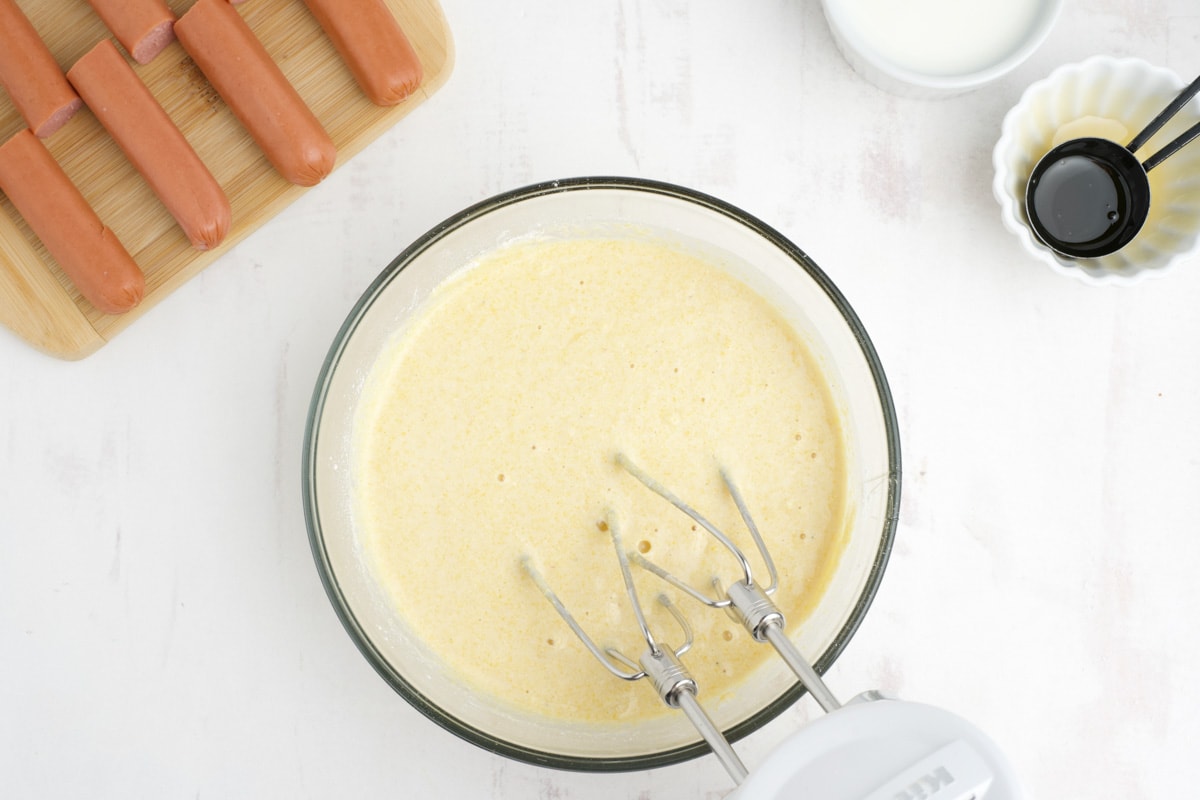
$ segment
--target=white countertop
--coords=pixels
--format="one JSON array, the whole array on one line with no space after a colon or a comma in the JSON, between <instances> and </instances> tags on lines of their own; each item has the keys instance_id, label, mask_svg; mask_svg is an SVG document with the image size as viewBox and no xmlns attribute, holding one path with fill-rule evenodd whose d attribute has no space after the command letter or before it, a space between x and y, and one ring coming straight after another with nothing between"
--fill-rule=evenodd
<instances>
[{"instance_id":1,"label":"white countertop","mask_svg":"<svg viewBox=\"0 0 1200 800\"><path fill-rule=\"evenodd\" d=\"M1110 798L1190 796L1200 731L1200 639L1193 624L1200 556L1200 257L1135 288L1097 289L1050 272L1004 231L991 189L991 151L1003 116L1025 87L1059 65L1099 53L1138 56L1190 78L1200 71L1200 11L1193 0L1069 0L1049 41L1013 75L974 93L943 101L902 100L866 84L839 57L816 1L750 2L492 3L444 0L458 55L448 84L394 129L95 354L76 364L50 359L0 330L0 781L8 798L322 798L361 797L722 798L733 785L713 757L651 772L593 776L541 769L488 754L433 725L388 688L359 654L329 606L311 558L301 506L300 453L310 395L332 337L362 290L409 242L454 212L495 193L543 180L601 173L667 180L722 197L782 231L820 264L857 310L879 351L895 397L903 450L903 500L894 553L868 618L826 678L840 697L873 687L955 710L989 732L1008 753L1036 797ZM737 747L750 767L817 710L808 698Z\"/></svg>"}]
</instances>

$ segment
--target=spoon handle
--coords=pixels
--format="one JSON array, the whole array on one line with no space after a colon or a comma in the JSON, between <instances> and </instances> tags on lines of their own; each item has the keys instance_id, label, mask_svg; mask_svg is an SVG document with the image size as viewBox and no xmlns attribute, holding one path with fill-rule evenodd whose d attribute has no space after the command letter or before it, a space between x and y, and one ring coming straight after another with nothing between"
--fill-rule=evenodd
<instances>
[{"instance_id":1,"label":"spoon handle","mask_svg":"<svg viewBox=\"0 0 1200 800\"><path fill-rule=\"evenodd\" d=\"M1148 172L1179 150L1200 134L1200 121L1189 128L1145 161L1142 166Z\"/></svg>"},{"instance_id":2,"label":"spoon handle","mask_svg":"<svg viewBox=\"0 0 1200 800\"><path fill-rule=\"evenodd\" d=\"M1127 146L1128 151L1135 153L1168 121L1192 99L1200 90L1200 77L1198 77L1188 86L1143 129Z\"/></svg>"}]
</instances>

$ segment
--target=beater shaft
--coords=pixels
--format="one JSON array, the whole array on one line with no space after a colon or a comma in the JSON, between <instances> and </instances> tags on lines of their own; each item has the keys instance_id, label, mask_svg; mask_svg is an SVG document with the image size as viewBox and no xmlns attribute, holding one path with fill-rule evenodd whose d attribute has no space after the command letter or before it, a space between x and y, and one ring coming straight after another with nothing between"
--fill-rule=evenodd
<instances>
[{"instance_id":1,"label":"beater shaft","mask_svg":"<svg viewBox=\"0 0 1200 800\"><path fill-rule=\"evenodd\" d=\"M707 714L697 699L697 685L678 658L667 648L656 654L648 650L642 656L640 665L662 699L670 707L681 710L700 734L734 781L739 784L746 778L748 771L720 729Z\"/></svg>"},{"instance_id":2,"label":"beater shaft","mask_svg":"<svg viewBox=\"0 0 1200 800\"><path fill-rule=\"evenodd\" d=\"M713 752L735 783L740 785L748 776L748 770L720 730L702 708L694 695L690 693L682 693L679 698L678 706L709 745Z\"/></svg>"},{"instance_id":3,"label":"beater shaft","mask_svg":"<svg viewBox=\"0 0 1200 800\"><path fill-rule=\"evenodd\" d=\"M726 593L730 600L729 613L741 623L755 641L770 643L796 675L802 684L827 713L842 706L812 666L803 657L790 638L786 636L784 615L762 589L756 586L748 586L740 580L731 585Z\"/></svg>"},{"instance_id":4,"label":"beater shaft","mask_svg":"<svg viewBox=\"0 0 1200 800\"><path fill-rule=\"evenodd\" d=\"M775 648L782 658L793 671L802 684L818 703L828 713L840 708L841 704L832 693L814 668L804 659L790 639L786 635L782 627L776 624L769 624L764 631L768 640Z\"/></svg>"}]
</instances>

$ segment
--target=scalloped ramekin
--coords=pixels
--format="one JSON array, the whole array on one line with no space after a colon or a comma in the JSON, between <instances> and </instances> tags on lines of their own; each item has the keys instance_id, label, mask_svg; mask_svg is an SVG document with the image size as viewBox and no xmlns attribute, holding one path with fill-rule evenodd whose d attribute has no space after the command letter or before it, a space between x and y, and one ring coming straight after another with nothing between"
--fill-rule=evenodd
<instances>
[{"instance_id":1,"label":"scalloped ramekin","mask_svg":"<svg viewBox=\"0 0 1200 800\"><path fill-rule=\"evenodd\" d=\"M1006 116L993 155L994 174L993 192L1001 207L1003 225L1015 234L1029 253L1058 272L1093 284L1130 285L1150 276L1159 276L1200 248L1200 142L1188 146L1150 172L1152 198L1150 215L1138 236L1118 252L1096 259L1075 259L1055 252L1038 239L1029 225L1025 204L1026 182L1037 162L1055 143L1060 128L1072 122L1084 126L1071 135L1089 135L1087 117L1118 121L1132 139L1185 85L1176 73L1138 59L1096 56L1082 62L1061 66L1046 78L1030 86ZM1189 104L1137 154L1143 161L1200 117L1200 97Z\"/></svg>"}]
</instances>

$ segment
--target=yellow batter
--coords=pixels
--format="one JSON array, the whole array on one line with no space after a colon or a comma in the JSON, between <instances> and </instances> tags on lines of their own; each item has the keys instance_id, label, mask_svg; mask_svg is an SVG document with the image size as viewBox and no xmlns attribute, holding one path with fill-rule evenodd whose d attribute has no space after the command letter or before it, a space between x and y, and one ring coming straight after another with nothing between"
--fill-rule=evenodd
<instances>
[{"instance_id":1,"label":"yellow batter","mask_svg":"<svg viewBox=\"0 0 1200 800\"><path fill-rule=\"evenodd\" d=\"M632 685L610 676L567 628L519 565L526 553L593 638L636 659L644 648L628 605L607 525L619 525L626 544L700 587L718 573L727 584L740 576L731 557L701 529L614 464L619 450L689 502L751 552L755 549L716 471L724 464L738 483L781 571L782 593L776 596L794 631L815 604L841 552L846 521L846 475L841 428L825 380L803 342L764 299L710 263L663 245L616 239L521 242L499 249L441 285L371 370L355 427L357 511L372 568L408 624L439 658L469 686L525 711L580 721L623 721L668 712L647 684ZM726 616L669 590L696 630L697 644L684 659L708 701L732 690L767 656ZM658 609L649 615L657 635L674 645L682 638L672 619ZM634 567L646 608L667 584Z\"/></svg>"}]
</instances>

